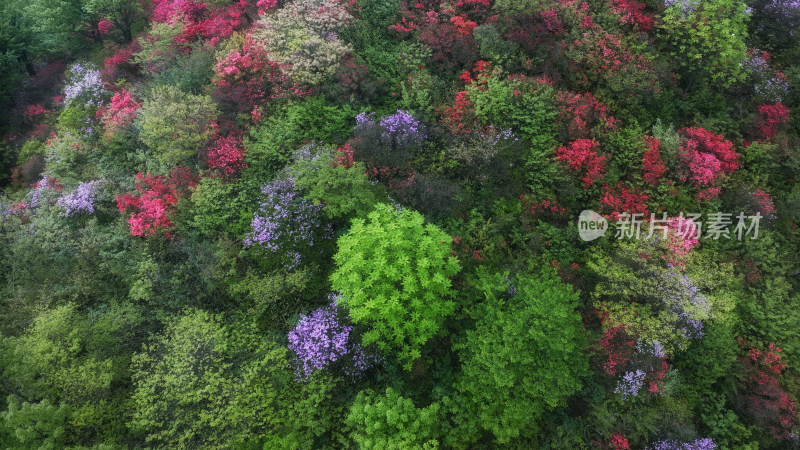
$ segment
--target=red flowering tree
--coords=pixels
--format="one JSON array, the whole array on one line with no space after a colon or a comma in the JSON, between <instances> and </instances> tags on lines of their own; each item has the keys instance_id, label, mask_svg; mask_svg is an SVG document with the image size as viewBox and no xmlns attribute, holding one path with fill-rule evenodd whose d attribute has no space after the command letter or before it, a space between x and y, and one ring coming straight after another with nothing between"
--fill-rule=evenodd
<instances>
[{"instance_id":1,"label":"red flowering tree","mask_svg":"<svg viewBox=\"0 0 800 450\"><path fill-rule=\"evenodd\" d=\"M733 144L729 141L725 140L723 136L714 134L702 128L696 127L679 129L679 133L683 139L680 149L681 156L688 167L688 173L682 177L682 181L690 180L698 187L704 187L714 184L724 175L729 174L737 169L739 156L733 149Z\"/></svg>"},{"instance_id":2,"label":"red flowering tree","mask_svg":"<svg viewBox=\"0 0 800 450\"><path fill-rule=\"evenodd\" d=\"M781 361L780 348L771 342L766 350L761 350L755 347L751 347L746 341L739 339L740 344L746 353L738 359L742 365L745 377L742 382L745 388L744 392L740 394L739 405L757 424L765 429L776 439L790 439L791 431L797 420L796 405L787 392L780 380L782 373L786 366Z\"/></svg>"},{"instance_id":3,"label":"red flowering tree","mask_svg":"<svg viewBox=\"0 0 800 450\"><path fill-rule=\"evenodd\" d=\"M246 166L244 158L245 154L242 143L241 133L232 132L224 136L217 136L207 153L207 163L209 167L216 170L224 175L232 175L238 172Z\"/></svg>"},{"instance_id":4,"label":"red flowering tree","mask_svg":"<svg viewBox=\"0 0 800 450\"><path fill-rule=\"evenodd\" d=\"M646 5L635 0L611 0L611 7L614 12L620 16L620 22L632 25L643 31L648 31L653 28L654 20L653 16L644 12Z\"/></svg>"},{"instance_id":5,"label":"red flowering tree","mask_svg":"<svg viewBox=\"0 0 800 450\"><path fill-rule=\"evenodd\" d=\"M468 64L475 59L476 51L476 44L472 34L475 28L486 21L490 13L490 2L483 0L462 0L452 3L443 3L436 0L424 0L415 2L403 3L400 10L401 16L401 21L389 27L402 37L413 36L432 50L432 58L434 63L447 70Z\"/></svg>"},{"instance_id":6,"label":"red flowering tree","mask_svg":"<svg viewBox=\"0 0 800 450\"><path fill-rule=\"evenodd\" d=\"M781 103L768 104L757 106L756 134L759 138L768 141L773 141L778 132L780 127L786 124L789 120L789 109Z\"/></svg>"},{"instance_id":7,"label":"red flowering tree","mask_svg":"<svg viewBox=\"0 0 800 450\"><path fill-rule=\"evenodd\" d=\"M606 156L597 154L598 143L593 139L579 139L569 143L567 146L558 147L555 152L559 160L567 163L572 171L585 173L581 179L584 183L584 187L588 187L604 177L606 173L605 168Z\"/></svg>"},{"instance_id":8,"label":"red flowering tree","mask_svg":"<svg viewBox=\"0 0 800 450\"><path fill-rule=\"evenodd\" d=\"M636 189L629 188L621 182L614 186L605 185L603 195L600 200L601 210L604 216L616 221L622 213L627 212L632 214L639 213L643 214L642 218L647 216L648 208L646 202L650 199L649 195Z\"/></svg>"},{"instance_id":9,"label":"red flowering tree","mask_svg":"<svg viewBox=\"0 0 800 450\"><path fill-rule=\"evenodd\" d=\"M559 108L558 123L561 140L571 140L591 137L590 133L593 128L600 126L604 131L616 129L616 119L608 113L608 108L597 100L591 93L578 93L567 91L560 91L556 93L555 100Z\"/></svg>"},{"instance_id":10,"label":"red flowering tree","mask_svg":"<svg viewBox=\"0 0 800 450\"><path fill-rule=\"evenodd\" d=\"M217 88L213 95L216 101L231 110L241 113L251 113L254 118L260 117L256 108L269 99L287 97L293 95L302 95L306 93L283 73L282 68L275 60L271 59L265 47L248 36L241 49L231 51L215 65L215 84Z\"/></svg>"},{"instance_id":11,"label":"red flowering tree","mask_svg":"<svg viewBox=\"0 0 800 450\"><path fill-rule=\"evenodd\" d=\"M130 213L128 222L132 236L150 236L162 231L170 237L170 230L173 226L170 217L174 212L179 199L188 193L188 188L196 186L196 179L187 168L175 167L168 177L140 173L136 176L139 181L136 185L137 194L126 193L115 197L119 212Z\"/></svg>"},{"instance_id":12,"label":"red flowering tree","mask_svg":"<svg viewBox=\"0 0 800 450\"><path fill-rule=\"evenodd\" d=\"M643 156L643 167L644 173L643 178L645 182L654 186L655 186L667 170L665 165L661 158L659 149L660 143L657 138L648 136L644 138L647 149Z\"/></svg>"}]
</instances>

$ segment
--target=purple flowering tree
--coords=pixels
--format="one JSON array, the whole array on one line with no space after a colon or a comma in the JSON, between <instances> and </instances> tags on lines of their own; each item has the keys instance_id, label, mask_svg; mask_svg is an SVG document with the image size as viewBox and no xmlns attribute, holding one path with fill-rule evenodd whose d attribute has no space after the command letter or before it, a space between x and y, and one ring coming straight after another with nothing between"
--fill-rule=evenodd
<instances>
[{"instance_id":1,"label":"purple flowering tree","mask_svg":"<svg viewBox=\"0 0 800 450\"><path fill-rule=\"evenodd\" d=\"M99 107L103 105L103 97L107 92L102 82L99 70L93 69L81 63L74 63L69 70L70 75L64 90L64 96L66 104L73 104L79 102L86 106L94 106Z\"/></svg>"},{"instance_id":2,"label":"purple flowering tree","mask_svg":"<svg viewBox=\"0 0 800 450\"><path fill-rule=\"evenodd\" d=\"M646 372L639 369L624 373L618 384L617 388L615 389L615 393L621 394L624 401L632 396L637 396L644 382Z\"/></svg>"},{"instance_id":3,"label":"purple flowering tree","mask_svg":"<svg viewBox=\"0 0 800 450\"><path fill-rule=\"evenodd\" d=\"M322 205L316 205L302 197L290 177L286 179L278 179L264 186L261 190L263 197L251 223L252 231L247 234L244 240L246 246L260 248L268 254L276 257L286 270L292 270L300 265L313 249L324 249L320 241L330 241L333 235L330 224L323 225Z\"/></svg>"},{"instance_id":4,"label":"purple flowering tree","mask_svg":"<svg viewBox=\"0 0 800 450\"><path fill-rule=\"evenodd\" d=\"M100 189L100 181L82 182L74 191L64 195L58 199L57 204L64 210L61 215L68 216L84 212L90 214L94 212L94 204L96 196Z\"/></svg>"},{"instance_id":5,"label":"purple flowering tree","mask_svg":"<svg viewBox=\"0 0 800 450\"><path fill-rule=\"evenodd\" d=\"M344 373L354 376L359 375L375 362L375 358L368 354L356 339L352 337L353 326L349 324L349 320L343 307L338 304L339 296L332 294L328 297L331 302L328 306L318 309L307 315L301 315L299 322L288 334L289 348L296 354L298 365L298 375L304 378L308 378L315 372L328 367L338 361L344 364Z\"/></svg>"},{"instance_id":6,"label":"purple flowering tree","mask_svg":"<svg viewBox=\"0 0 800 450\"><path fill-rule=\"evenodd\" d=\"M649 447L648 450L713 450L717 447L711 438L704 438L689 442L681 442L673 440L666 440L658 442Z\"/></svg>"}]
</instances>

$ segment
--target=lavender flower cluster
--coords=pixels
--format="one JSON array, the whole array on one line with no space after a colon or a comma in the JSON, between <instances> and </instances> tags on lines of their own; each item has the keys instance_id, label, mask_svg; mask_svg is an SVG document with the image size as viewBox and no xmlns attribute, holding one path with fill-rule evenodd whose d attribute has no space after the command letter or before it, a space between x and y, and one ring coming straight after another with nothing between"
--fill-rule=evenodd
<instances>
[{"instance_id":1,"label":"lavender flower cluster","mask_svg":"<svg viewBox=\"0 0 800 450\"><path fill-rule=\"evenodd\" d=\"M379 121L376 121L374 113L361 113L356 116L356 131L365 131L373 129L379 125L381 138L388 143L392 143L399 146L418 145L422 143L427 137L425 133L424 126L407 111L399 110L394 114L382 117Z\"/></svg>"},{"instance_id":2,"label":"lavender flower cluster","mask_svg":"<svg viewBox=\"0 0 800 450\"><path fill-rule=\"evenodd\" d=\"M623 400L627 400L630 396L637 396L639 391L643 385L646 373L638 368L636 371L629 371L624 374L623 375L619 382L615 392L622 395Z\"/></svg>"},{"instance_id":3,"label":"lavender flower cluster","mask_svg":"<svg viewBox=\"0 0 800 450\"><path fill-rule=\"evenodd\" d=\"M343 308L339 304L340 296L332 294L328 297L331 302L328 306L318 309L307 315L302 315L297 325L288 333L289 349L296 354L299 365L299 375L307 379L315 372L330 366L333 362L340 361L345 362L344 372L349 375L356 376L364 372L376 359L367 353L360 344L352 342L351 338L352 326L347 324L348 320Z\"/></svg>"},{"instance_id":4,"label":"lavender flower cluster","mask_svg":"<svg viewBox=\"0 0 800 450\"><path fill-rule=\"evenodd\" d=\"M252 231L244 238L244 245L249 246L258 245L265 250L277 254L283 254L286 260L284 265L287 270L292 270L303 262L300 251L315 246L315 232L322 228L322 212L323 205L315 205L301 197L291 178L276 180L260 189L264 197L251 223ZM329 223L323 234L324 238L332 238L333 233Z\"/></svg>"},{"instance_id":5,"label":"lavender flower cluster","mask_svg":"<svg viewBox=\"0 0 800 450\"><path fill-rule=\"evenodd\" d=\"M489 145L493 147L501 142L508 143L517 142L518 138L514 135L511 128L504 130L497 130L493 127L490 127L489 129L481 133L481 138Z\"/></svg>"},{"instance_id":6,"label":"lavender flower cluster","mask_svg":"<svg viewBox=\"0 0 800 450\"><path fill-rule=\"evenodd\" d=\"M684 17L688 17L695 8L696 4L694 0L665 0L664 3L665 8L677 7L681 9L681 12Z\"/></svg>"},{"instance_id":7,"label":"lavender flower cluster","mask_svg":"<svg viewBox=\"0 0 800 450\"><path fill-rule=\"evenodd\" d=\"M680 274L671 267L663 281L663 296L664 306L677 316L679 329L687 339L700 339L703 335L703 322L698 317L707 316L711 308L706 299L699 291L698 287L685 275Z\"/></svg>"},{"instance_id":8,"label":"lavender flower cluster","mask_svg":"<svg viewBox=\"0 0 800 450\"><path fill-rule=\"evenodd\" d=\"M666 440L655 443L652 447L649 447L650 450L712 450L717 447L711 438L704 438L689 442L681 442L673 440Z\"/></svg>"},{"instance_id":9,"label":"lavender flower cluster","mask_svg":"<svg viewBox=\"0 0 800 450\"><path fill-rule=\"evenodd\" d=\"M66 194L58 199L58 205L65 210L61 214L67 216L81 212L85 212L90 214L94 212L94 206L95 198L99 190L100 185L99 181L83 182L73 192Z\"/></svg>"},{"instance_id":10,"label":"lavender flower cluster","mask_svg":"<svg viewBox=\"0 0 800 450\"><path fill-rule=\"evenodd\" d=\"M85 106L95 106L99 107L103 105L102 97L105 91L100 75L99 71L78 63L71 65L69 71L72 74L64 91L65 102L69 103L76 100L85 100Z\"/></svg>"},{"instance_id":11,"label":"lavender flower cluster","mask_svg":"<svg viewBox=\"0 0 800 450\"><path fill-rule=\"evenodd\" d=\"M780 102L789 94L789 85L788 80L784 77L778 76L763 56L757 52L752 52L754 53L743 61L742 65L745 70L751 73L754 78L754 89L757 95L767 102L774 103Z\"/></svg>"}]
</instances>

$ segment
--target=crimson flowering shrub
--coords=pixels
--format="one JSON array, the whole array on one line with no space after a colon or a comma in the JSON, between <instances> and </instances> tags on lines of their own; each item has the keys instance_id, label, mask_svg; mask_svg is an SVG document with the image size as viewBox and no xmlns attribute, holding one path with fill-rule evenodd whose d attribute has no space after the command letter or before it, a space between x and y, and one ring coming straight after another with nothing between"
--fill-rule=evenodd
<instances>
[{"instance_id":1,"label":"crimson flowering shrub","mask_svg":"<svg viewBox=\"0 0 800 450\"><path fill-rule=\"evenodd\" d=\"M652 30L654 23L654 19L653 15L644 12L646 5L635 0L611 0L611 7L614 12L620 16L620 22L626 24L630 24L643 31L647 31Z\"/></svg>"},{"instance_id":2,"label":"crimson flowering shrub","mask_svg":"<svg viewBox=\"0 0 800 450\"><path fill-rule=\"evenodd\" d=\"M635 346L635 339L626 332L624 323L615 326L609 327L605 330L599 340L595 343L594 348L595 365L599 368L602 374L606 376L616 376L627 366L631 360Z\"/></svg>"},{"instance_id":3,"label":"crimson flowering shrub","mask_svg":"<svg viewBox=\"0 0 800 450\"><path fill-rule=\"evenodd\" d=\"M44 107L43 105L39 104L33 104L31 105L27 105L24 109L23 113L26 119L31 122L35 120L40 116L48 114L52 112Z\"/></svg>"},{"instance_id":4,"label":"crimson flowering shrub","mask_svg":"<svg viewBox=\"0 0 800 450\"><path fill-rule=\"evenodd\" d=\"M448 71L460 66L469 65L476 57L476 43L472 33L476 27L486 21L490 14L490 2L483 0L462 0L451 3L444 3L434 0L424 0L413 3L404 1L400 10L401 20L389 28L402 38L412 36L430 48L432 52L432 62L438 67Z\"/></svg>"},{"instance_id":5,"label":"crimson flowering shrub","mask_svg":"<svg viewBox=\"0 0 800 450\"><path fill-rule=\"evenodd\" d=\"M598 28L582 32L580 36L569 44L565 52L568 62L569 76L574 77L573 83L581 90L601 87L619 97L634 95L646 96L658 93L660 89L652 60L645 55L637 53L624 42L621 35L608 33Z\"/></svg>"},{"instance_id":6,"label":"crimson flowering shrub","mask_svg":"<svg viewBox=\"0 0 800 450\"><path fill-rule=\"evenodd\" d=\"M444 105L440 110L441 114L440 119L441 123L454 135L465 135L474 131L477 120L475 116L475 111L467 91L460 91L456 93L455 101L453 105Z\"/></svg>"},{"instance_id":7,"label":"crimson flowering shrub","mask_svg":"<svg viewBox=\"0 0 800 450\"><path fill-rule=\"evenodd\" d=\"M113 51L113 55L105 59L103 68L100 73L103 81L108 84L113 84L117 82L119 78L127 78L131 79L137 74L137 68L133 61L133 55L141 51L141 47L137 39L127 45L120 47L113 44L107 47L108 51Z\"/></svg>"},{"instance_id":8,"label":"crimson flowering shrub","mask_svg":"<svg viewBox=\"0 0 800 450\"><path fill-rule=\"evenodd\" d=\"M223 38L229 37L237 30L248 24L247 9L252 4L246 0L239 0L226 6L212 7L203 2L196 2L189 0L154 0L151 21L158 23L164 23L181 28L174 38L175 42L186 44L201 38L206 39L211 46L215 45ZM261 12L275 5L263 1L258 6Z\"/></svg>"},{"instance_id":9,"label":"crimson flowering shrub","mask_svg":"<svg viewBox=\"0 0 800 450\"><path fill-rule=\"evenodd\" d=\"M689 171L681 176L681 181L690 181L697 187L706 187L716 183L723 176L731 173L737 169L739 156L733 149L733 144L729 141L725 140L723 136L714 134L702 128L696 127L678 129L683 139L680 149L681 157Z\"/></svg>"},{"instance_id":10,"label":"crimson flowering shrub","mask_svg":"<svg viewBox=\"0 0 800 450\"><path fill-rule=\"evenodd\" d=\"M285 98L306 93L297 84L292 82L284 72L285 67L271 57L266 46L255 40L252 36L248 36L240 49L231 50L228 54L218 61L215 67L215 78L214 83L216 87L213 94L214 99L224 107L239 113L250 113L255 121L261 116L257 108L268 100L278 98Z\"/></svg>"},{"instance_id":11,"label":"crimson flowering shrub","mask_svg":"<svg viewBox=\"0 0 800 450\"><path fill-rule=\"evenodd\" d=\"M170 230L174 225L170 219L180 198L188 194L188 189L196 186L196 178L187 168L175 167L168 176L157 176L140 172L137 176L138 182L136 186L137 194L126 193L115 197L118 210L122 213L131 213L128 222L132 236L150 236L164 231L165 236L170 237Z\"/></svg>"},{"instance_id":12,"label":"crimson flowering shrub","mask_svg":"<svg viewBox=\"0 0 800 450\"><path fill-rule=\"evenodd\" d=\"M572 171L586 172L581 179L584 183L584 187L588 187L601 180L606 174L605 167L606 155L598 155L597 150L599 144L593 139L579 139L569 143L567 146L561 146L556 149L555 153L559 160L567 163Z\"/></svg>"},{"instance_id":13,"label":"crimson flowering shrub","mask_svg":"<svg viewBox=\"0 0 800 450\"><path fill-rule=\"evenodd\" d=\"M759 138L768 141L773 141L778 132L779 128L784 125L789 121L789 109L780 102L775 104L765 104L757 107L756 133Z\"/></svg>"},{"instance_id":14,"label":"crimson flowering shrub","mask_svg":"<svg viewBox=\"0 0 800 450\"><path fill-rule=\"evenodd\" d=\"M657 185L662 176L664 175L667 169L661 157L659 149L660 143L657 138L648 136L644 138L647 149L643 156L643 178L645 182L653 186Z\"/></svg>"},{"instance_id":15,"label":"crimson flowering shrub","mask_svg":"<svg viewBox=\"0 0 800 450\"><path fill-rule=\"evenodd\" d=\"M557 120L559 127L559 136L562 141L589 138L593 129L599 126L602 131L615 130L617 120L608 113L608 108L597 100L591 93L578 93L567 91L558 91L555 96L555 101L559 108L559 114Z\"/></svg>"},{"instance_id":16,"label":"crimson flowering shrub","mask_svg":"<svg viewBox=\"0 0 800 450\"><path fill-rule=\"evenodd\" d=\"M699 241L697 237L699 229L698 225L691 218L687 218L682 216L668 218L667 247L671 254L666 259L672 264L678 266L684 264L683 260L686 255L698 245Z\"/></svg>"},{"instance_id":17,"label":"crimson flowering shrub","mask_svg":"<svg viewBox=\"0 0 800 450\"><path fill-rule=\"evenodd\" d=\"M600 200L600 205L603 215L613 220L618 220L621 214L627 212L631 214L640 213L646 216L648 211L647 203L650 199L650 196L636 188L631 188L620 182L613 186L603 185L603 194Z\"/></svg>"},{"instance_id":18,"label":"crimson flowering shrub","mask_svg":"<svg viewBox=\"0 0 800 450\"><path fill-rule=\"evenodd\" d=\"M245 159L245 152L242 141L241 133L232 132L222 136L217 136L208 150L207 155L207 163L209 167L216 170L223 175L233 175L237 173L246 166Z\"/></svg>"},{"instance_id":19,"label":"crimson flowering shrub","mask_svg":"<svg viewBox=\"0 0 800 450\"><path fill-rule=\"evenodd\" d=\"M132 123L135 118L137 110L141 107L142 102L137 102L133 95L128 91L123 89L112 96L109 106L98 110L97 116L101 118L101 122L103 123L106 135L109 138Z\"/></svg>"},{"instance_id":20,"label":"crimson flowering shrub","mask_svg":"<svg viewBox=\"0 0 800 450\"><path fill-rule=\"evenodd\" d=\"M738 406L760 426L767 430L776 439L787 440L791 438L791 430L797 422L796 404L790 397L780 380L781 375L786 366L781 360L781 349L771 342L766 350L760 350L739 337L739 343L746 355L740 356L739 360L744 372L744 378L742 382L744 389L737 400Z\"/></svg>"}]
</instances>

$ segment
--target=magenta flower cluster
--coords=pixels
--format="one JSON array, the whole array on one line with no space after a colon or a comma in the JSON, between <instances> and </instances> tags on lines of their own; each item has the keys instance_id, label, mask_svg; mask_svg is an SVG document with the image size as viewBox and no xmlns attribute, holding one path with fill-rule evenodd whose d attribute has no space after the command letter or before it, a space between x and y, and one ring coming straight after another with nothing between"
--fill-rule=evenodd
<instances>
[{"instance_id":1,"label":"magenta flower cluster","mask_svg":"<svg viewBox=\"0 0 800 450\"><path fill-rule=\"evenodd\" d=\"M328 306L318 309L307 315L302 315L297 325L288 333L289 349L296 353L299 369L299 375L305 378L309 377L315 372L330 366L333 362L340 361L345 363L344 372L349 375L358 375L375 362L375 358L367 354L363 347L351 339L353 326L349 325L349 320L343 308L338 303L339 297L332 294L328 299L332 301Z\"/></svg>"},{"instance_id":2,"label":"magenta flower cluster","mask_svg":"<svg viewBox=\"0 0 800 450\"><path fill-rule=\"evenodd\" d=\"M63 196L58 199L57 203L63 210L62 215L67 216L78 213L84 212L90 214L94 212L94 205L95 199L100 187L100 181L82 182L74 191Z\"/></svg>"},{"instance_id":3,"label":"magenta flower cluster","mask_svg":"<svg viewBox=\"0 0 800 450\"><path fill-rule=\"evenodd\" d=\"M247 247L258 246L271 253L281 255L284 259L284 265L287 270L294 269L302 263L302 252L315 245L315 236L318 230L323 230L321 211L324 205L316 205L301 196L291 179L278 179L269 184L264 186L261 190L263 197L259 208L251 222L252 231L245 236L244 243ZM323 231L322 238L332 238L332 231L329 226Z\"/></svg>"}]
</instances>

